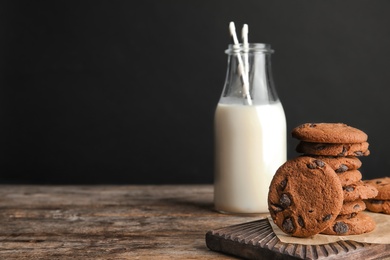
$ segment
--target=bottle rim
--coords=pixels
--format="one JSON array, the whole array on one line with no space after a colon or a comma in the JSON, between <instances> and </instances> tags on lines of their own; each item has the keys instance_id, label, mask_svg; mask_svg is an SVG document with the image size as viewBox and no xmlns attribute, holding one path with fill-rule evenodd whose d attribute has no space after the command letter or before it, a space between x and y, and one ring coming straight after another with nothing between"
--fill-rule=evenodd
<instances>
[{"instance_id":1,"label":"bottle rim","mask_svg":"<svg viewBox=\"0 0 390 260\"><path fill-rule=\"evenodd\" d=\"M243 45L245 44L240 43L238 44L230 44L228 45L228 49L224 51L227 54L246 53L251 52L251 53L255 52L268 53L272 53L275 51L272 49L270 44L260 43L250 43L246 46Z\"/></svg>"}]
</instances>

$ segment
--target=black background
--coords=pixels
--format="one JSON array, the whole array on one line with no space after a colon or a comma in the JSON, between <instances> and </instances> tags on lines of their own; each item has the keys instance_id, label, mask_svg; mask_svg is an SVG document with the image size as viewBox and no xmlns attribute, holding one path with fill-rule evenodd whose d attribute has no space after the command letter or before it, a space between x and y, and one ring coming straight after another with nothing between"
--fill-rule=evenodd
<instances>
[{"instance_id":1,"label":"black background","mask_svg":"<svg viewBox=\"0 0 390 260\"><path fill-rule=\"evenodd\" d=\"M244 22L249 24L250 42L269 42L276 51L272 58L274 80L287 117L288 134L298 124L309 122L343 122L364 130L369 136L371 155L363 159L362 173L365 179L388 175L390 142L388 128L390 105L390 2L383 0L370 1L352 0L236 1L157 0L153 1L0 1L0 64L1 68L0 117L0 182L5 183L90 183L213 183L213 113L223 87L227 58L223 51L231 41L228 31L228 23L234 20L239 30ZM288 157L296 156L294 149L297 142L288 135Z\"/></svg>"}]
</instances>

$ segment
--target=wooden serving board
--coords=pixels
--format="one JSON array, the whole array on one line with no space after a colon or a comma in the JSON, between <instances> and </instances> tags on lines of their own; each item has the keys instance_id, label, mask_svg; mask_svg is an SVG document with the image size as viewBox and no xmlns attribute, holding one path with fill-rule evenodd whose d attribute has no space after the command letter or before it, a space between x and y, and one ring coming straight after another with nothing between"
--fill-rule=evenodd
<instances>
[{"instance_id":1,"label":"wooden serving board","mask_svg":"<svg viewBox=\"0 0 390 260\"><path fill-rule=\"evenodd\" d=\"M267 259L265 260L275 259L365 259L363 260L384 258L390 256L390 244L375 244L361 243L353 241L341 241L333 243L321 245L305 245L284 243L280 241L273 231L268 219L261 219L263 220L254 221L209 231L206 235L206 244L208 248L214 251L220 252L248 259Z\"/></svg>"}]
</instances>

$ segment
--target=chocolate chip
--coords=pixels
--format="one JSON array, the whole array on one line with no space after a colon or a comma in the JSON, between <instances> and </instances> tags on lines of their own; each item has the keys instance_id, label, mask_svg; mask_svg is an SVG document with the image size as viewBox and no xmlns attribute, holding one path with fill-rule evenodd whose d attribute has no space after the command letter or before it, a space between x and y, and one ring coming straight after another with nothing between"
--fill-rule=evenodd
<instances>
[{"instance_id":1,"label":"chocolate chip","mask_svg":"<svg viewBox=\"0 0 390 260\"><path fill-rule=\"evenodd\" d=\"M355 213L351 213L348 217L348 219L355 217L356 217L357 213L353 212Z\"/></svg>"},{"instance_id":2,"label":"chocolate chip","mask_svg":"<svg viewBox=\"0 0 390 260\"><path fill-rule=\"evenodd\" d=\"M357 156L364 156L364 153L361 151L357 151L353 153Z\"/></svg>"},{"instance_id":3,"label":"chocolate chip","mask_svg":"<svg viewBox=\"0 0 390 260\"><path fill-rule=\"evenodd\" d=\"M308 126L311 127L315 127L318 126L314 123L312 123Z\"/></svg>"},{"instance_id":4,"label":"chocolate chip","mask_svg":"<svg viewBox=\"0 0 390 260\"><path fill-rule=\"evenodd\" d=\"M359 206L361 205L357 204L352 208L355 210L359 209L361 207Z\"/></svg>"},{"instance_id":5,"label":"chocolate chip","mask_svg":"<svg viewBox=\"0 0 390 260\"><path fill-rule=\"evenodd\" d=\"M350 192L354 191L355 188L351 186L347 186L343 188L345 191Z\"/></svg>"},{"instance_id":6,"label":"chocolate chip","mask_svg":"<svg viewBox=\"0 0 390 260\"><path fill-rule=\"evenodd\" d=\"M324 222L329 221L331 219L332 215L333 214L327 214L329 215L325 215L322 220Z\"/></svg>"},{"instance_id":7,"label":"chocolate chip","mask_svg":"<svg viewBox=\"0 0 390 260\"><path fill-rule=\"evenodd\" d=\"M283 208L277 205L273 204L272 206L271 204L271 208L275 214L284 210Z\"/></svg>"},{"instance_id":8,"label":"chocolate chip","mask_svg":"<svg viewBox=\"0 0 390 260\"><path fill-rule=\"evenodd\" d=\"M284 220L282 226L283 230L288 233L293 233L295 228L293 222L291 218L288 218Z\"/></svg>"},{"instance_id":9,"label":"chocolate chip","mask_svg":"<svg viewBox=\"0 0 390 260\"><path fill-rule=\"evenodd\" d=\"M334 232L336 232L338 234L343 234L347 232L348 232L348 229L349 231L348 225L343 222L336 222L336 223L333 227Z\"/></svg>"},{"instance_id":10,"label":"chocolate chip","mask_svg":"<svg viewBox=\"0 0 390 260\"><path fill-rule=\"evenodd\" d=\"M343 164L342 163L338 169L337 168L335 172L338 173L342 173L348 170L348 167L345 165Z\"/></svg>"},{"instance_id":11,"label":"chocolate chip","mask_svg":"<svg viewBox=\"0 0 390 260\"><path fill-rule=\"evenodd\" d=\"M337 155L340 156L344 156L345 155L347 151L347 147L345 146L343 146L343 149L341 153Z\"/></svg>"},{"instance_id":12,"label":"chocolate chip","mask_svg":"<svg viewBox=\"0 0 390 260\"><path fill-rule=\"evenodd\" d=\"M320 144L316 145L314 147L315 150L322 150L326 148L326 145Z\"/></svg>"},{"instance_id":13,"label":"chocolate chip","mask_svg":"<svg viewBox=\"0 0 390 260\"><path fill-rule=\"evenodd\" d=\"M305 227L305 224L303 219L300 215L298 218L298 223L301 227Z\"/></svg>"},{"instance_id":14,"label":"chocolate chip","mask_svg":"<svg viewBox=\"0 0 390 260\"><path fill-rule=\"evenodd\" d=\"M285 179L280 183L281 189L282 190L284 190L286 188L287 184L287 179Z\"/></svg>"},{"instance_id":15,"label":"chocolate chip","mask_svg":"<svg viewBox=\"0 0 390 260\"><path fill-rule=\"evenodd\" d=\"M282 196L280 198L280 205L284 208L286 208L290 206L291 204L291 200L287 194L282 194Z\"/></svg>"},{"instance_id":16,"label":"chocolate chip","mask_svg":"<svg viewBox=\"0 0 390 260\"><path fill-rule=\"evenodd\" d=\"M378 184L382 183L382 181L376 181L376 184Z\"/></svg>"},{"instance_id":17,"label":"chocolate chip","mask_svg":"<svg viewBox=\"0 0 390 260\"><path fill-rule=\"evenodd\" d=\"M311 209L307 212L312 213L315 211Z\"/></svg>"},{"instance_id":18,"label":"chocolate chip","mask_svg":"<svg viewBox=\"0 0 390 260\"><path fill-rule=\"evenodd\" d=\"M321 168L325 166L325 163L323 161L316 159L318 160L314 160L312 163L308 163L307 166L310 170L311 169Z\"/></svg>"},{"instance_id":19,"label":"chocolate chip","mask_svg":"<svg viewBox=\"0 0 390 260\"><path fill-rule=\"evenodd\" d=\"M314 161L317 166L321 168L325 166L325 163L323 161L319 160L316 160Z\"/></svg>"},{"instance_id":20,"label":"chocolate chip","mask_svg":"<svg viewBox=\"0 0 390 260\"><path fill-rule=\"evenodd\" d=\"M350 219L356 217L357 213L349 213L351 214L343 215L346 219Z\"/></svg>"}]
</instances>

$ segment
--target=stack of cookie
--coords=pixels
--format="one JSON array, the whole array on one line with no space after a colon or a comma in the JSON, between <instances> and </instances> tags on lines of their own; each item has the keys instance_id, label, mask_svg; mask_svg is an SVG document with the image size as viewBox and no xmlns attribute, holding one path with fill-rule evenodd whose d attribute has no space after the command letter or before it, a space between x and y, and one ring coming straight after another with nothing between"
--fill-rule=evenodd
<instances>
[{"instance_id":1,"label":"stack of cookie","mask_svg":"<svg viewBox=\"0 0 390 260\"><path fill-rule=\"evenodd\" d=\"M336 174L339 178L343 193L343 202L339 214L332 224L320 233L326 234L343 235L359 234L371 231L375 228L375 222L367 215L361 212L367 207L363 200L374 198L378 192L376 188L362 181L362 175L359 169L362 164L358 157L363 156L367 156L371 153L368 148L369 145L367 141L368 137L363 131L341 123L308 123L296 127L292 132L292 136L300 141L296 149L298 152L321 161L328 165Z\"/></svg>"},{"instance_id":2,"label":"stack of cookie","mask_svg":"<svg viewBox=\"0 0 390 260\"><path fill-rule=\"evenodd\" d=\"M385 177L381 178L373 179L369 180L365 180L364 183L374 186L378 191L378 193L376 197L372 199L364 200L368 210L373 212L380 213L390 214L390 177Z\"/></svg>"},{"instance_id":3,"label":"stack of cookie","mask_svg":"<svg viewBox=\"0 0 390 260\"><path fill-rule=\"evenodd\" d=\"M358 157L369 155L367 135L358 129L342 124L318 123L320 124L304 124L294 129L291 135L301 141L296 149L304 155L289 160L279 167L270 184L268 196L268 207L272 218L276 225L287 234L299 237L308 237L320 233L326 234L345 235L361 234L372 231L375 227L374 219L362 212L366 207L364 200L377 198L378 190L369 183L364 183L359 169L362 164ZM380 197L390 203L390 191ZM385 182L390 184L390 179Z\"/></svg>"}]
</instances>

